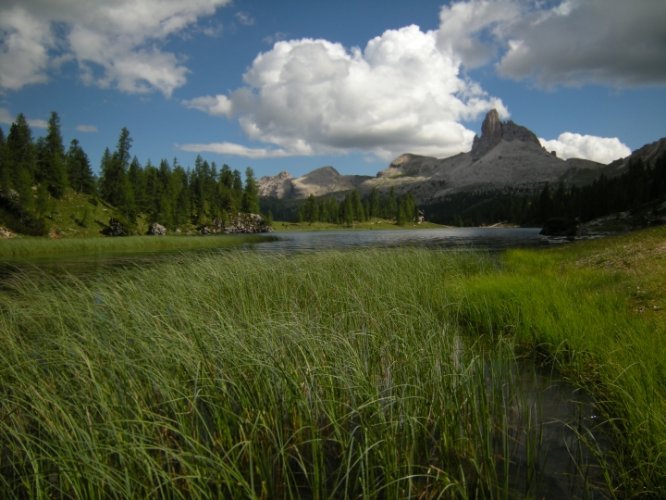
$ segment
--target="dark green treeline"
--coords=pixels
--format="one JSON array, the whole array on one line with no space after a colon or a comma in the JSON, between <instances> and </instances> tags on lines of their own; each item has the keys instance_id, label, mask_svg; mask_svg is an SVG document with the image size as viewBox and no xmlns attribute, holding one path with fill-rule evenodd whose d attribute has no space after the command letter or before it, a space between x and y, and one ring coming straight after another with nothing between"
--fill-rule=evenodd
<instances>
[{"instance_id":1,"label":"dark green treeline","mask_svg":"<svg viewBox=\"0 0 666 500\"><path fill-rule=\"evenodd\" d=\"M537 222L545 222L552 218L577 219L584 222L613 213L648 208L653 203L663 201L666 197L666 153L662 153L653 163L647 163L639 157L631 159L625 172L618 176L610 177L603 175L590 184L582 187L567 187L561 184L554 189L547 184L532 202L532 208L528 216Z\"/></svg>"},{"instance_id":2,"label":"dark green treeline","mask_svg":"<svg viewBox=\"0 0 666 500\"><path fill-rule=\"evenodd\" d=\"M324 222L350 225L355 222L362 222L375 218L394 220L399 226L414 221L418 215L418 209L411 193L400 196L396 196L393 188L386 194L379 193L375 188L369 194L362 198L357 190L350 191L342 200L330 197L315 198L312 194L301 204L299 211L299 221L304 222Z\"/></svg>"},{"instance_id":3,"label":"dark green treeline","mask_svg":"<svg viewBox=\"0 0 666 500\"><path fill-rule=\"evenodd\" d=\"M77 139L73 139L66 151L63 142L58 113L51 112L46 136L35 141L24 114L19 114L6 137L0 128L0 217L16 231L31 234L44 234L47 230L48 215L55 201L63 197L67 189L100 198L119 210L130 228L141 215L149 222L158 222L170 228L186 224L204 224L215 221L225 222L229 215L238 211L259 213L258 187L251 167L246 168L244 183L239 171L224 165L220 168L198 156L193 169L185 169L174 159L171 163L164 159L154 166L149 160L144 167L131 153L132 139L127 128L121 130L116 147L113 151L106 149L101 160L99 178L94 175L88 158Z\"/></svg>"},{"instance_id":4,"label":"dark green treeline","mask_svg":"<svg viewBox=\"0 0 666 500\"><path fill-rule=\"evenodd\" d=\"M486 190L453 194L444 199L422 207L428 219L438 223L462 226L475 226L500 222L509 222L527 226L541 226L556 218L570 223L585 222L614 213L628 211L647 213L658 207L653 206L666 200L666 152L649 163L638 157L631 160L622 174L613 176L601 175L591 183L583 186L573 186L562 183L554 185L546 184L539 190L516 188L490 191Z\"/></svg>"}]
</instances>

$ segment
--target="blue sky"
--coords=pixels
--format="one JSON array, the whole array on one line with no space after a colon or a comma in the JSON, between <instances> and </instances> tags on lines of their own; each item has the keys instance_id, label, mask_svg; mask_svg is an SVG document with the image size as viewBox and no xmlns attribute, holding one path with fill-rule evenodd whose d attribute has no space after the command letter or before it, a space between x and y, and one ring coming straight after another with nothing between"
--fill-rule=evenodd
<instances>
[{"instance_id":1,"label":"blue sky","mask_svg":"<svg viewBox=\"0 0 666 500\"><path fill-rule=\"evenodd\" d=\"M24 112L36 137L42 134L51 110L59 113L64 140L79 139L96 171L105 146L114 149L121 127L127 126L134 141L132 151L142 163L176 158L183 166L192 166L195 155L242 170L251 165L258 176L273 175L284 169L297 176L324 165L333 165L342 173L374 174L403 152L443 157L468 150L486 112L496 107L504 119L511 119L533 130L549 150L556 149L561 157L583 157L607 162L666 135L666 8L664 0L467 0L463 1L301 0L1 0L0 5L0 125L6 134L17 113Z\"/></svg>"}]
</instances>

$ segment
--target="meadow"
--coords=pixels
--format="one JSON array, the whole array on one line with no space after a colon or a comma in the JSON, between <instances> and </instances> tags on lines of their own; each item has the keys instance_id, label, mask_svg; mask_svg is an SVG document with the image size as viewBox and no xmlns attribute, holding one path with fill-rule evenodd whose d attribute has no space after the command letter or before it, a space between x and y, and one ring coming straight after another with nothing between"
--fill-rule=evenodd
<instances>
[{"instance_id":1,"label":"meadow","mask_svg":"<svg viewBox=\"0 0 666 500\"><path fill-rule=\"evenodd\" d=\"M55 498L208 497L251 498L368 498L663 497L666 493L665 325L666 231L657 229L618 238L582 243L546 251L513 250L502 254L444 252L413 248L316 253L290 256L229 252L81 279L71 276L12 274L0 293L0 496L5 497ZM547 418L521 388L525 379L541 378L553 374L553 384L566 384L584 400L578 420L564 426L576 439L569 449L573 466L568 483L546 473Z\"/></svg>"}]
</instances>

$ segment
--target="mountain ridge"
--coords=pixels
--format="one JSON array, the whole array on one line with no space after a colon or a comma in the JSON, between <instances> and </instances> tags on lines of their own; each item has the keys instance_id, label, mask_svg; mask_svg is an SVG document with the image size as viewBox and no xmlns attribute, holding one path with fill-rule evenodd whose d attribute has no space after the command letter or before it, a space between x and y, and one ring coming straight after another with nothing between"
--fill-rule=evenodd
<instances>
[{"instance_id":1,"label":"mountain ridge","mask_svg":"<svg viewBox=\"0 0 666 500\"><path fill-rule=\"evenodd\" d=\"M508 188L540 189L544 184L562 182L569 185L583 185L604 174L608 176L619 175L626 167L629 156L606 165L589 160L574 158L565 160L546 150L532 131L511 121L501 121L498 112L493 109L487 113L481 127L481 133L475 137L470 151L442 159L408 153L399 156L375 176L343 175L331 166L322 167L296 178L286 172L270 177L262 177L259 181L260 197L282 200L295 200L315 196L332 195L356 189L363 193L376 189L380 191L394 190L398 195L410 192L419 203L430 203L461 192L486 191ZM645 145L634 153L649 157L656 157L660 151L666 150L666 138L651 145Z\"/></svg>"}]
</instances>

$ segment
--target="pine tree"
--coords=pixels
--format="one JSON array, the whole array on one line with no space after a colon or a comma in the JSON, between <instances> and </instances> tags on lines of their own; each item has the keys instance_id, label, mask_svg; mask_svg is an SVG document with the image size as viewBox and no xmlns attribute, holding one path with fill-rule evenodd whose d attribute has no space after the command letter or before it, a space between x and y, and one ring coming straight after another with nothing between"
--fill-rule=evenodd
<instances>
[{"instance_id":1,"label":"pine tree","mask_svg":"<svg viewBox=\"0 0 666 500\"><path fill-rule=\"evenodd\" d=\"M393 187L391 187L386 202L384 214L384 217L388 219L396 219L398 214L397 213L398 209L396 195L395 197L395 192Z\"/></svg>"},{"instance_id":2,"label":"pine tree","mask_svg":"<svg viewBox=\"0 0 666 500\"><path fill-rule=\"evenodd\" d=\"M6 148L6 141L4 131L0 127L0 193L7 193L11 186L11 174L8 163Z\"/></svg>"},{"instance_id":3,"label":"pine tree","mask_svg":"<svg viewBox=\"0 0 666 500\"><path fill-rule=\"evenodd\" d=\"M145 176L139 160L134 156L128 170L128 182L132 191L135 207L138 212L146 212L146 200L147 198Z\"/></svg>"},{"instance_id":4,"label":"pine tree","mask_svg":"<svg viewBox=\"0 0 666 500\"><path fill-rule=\"evenodd\" d=\"M41 156L39 164L39 173L40 181L46 183L48 190L53 197L58 198L62 197L68 185L67 173L64 150L60 128L60 120L57 112L52 112L48 122L48 131L44 142L42 146L43 150Z\"/></svg>"},{"instance_id":5,"label":"pine tree","mask_svg":"<svg viewBox=\"0 0 666 500\"><path fill-rule=\"evenodd\" d=\"M376 188L373 188L370 195L368 217L373 218L380 217L380 199L379 194Z\"/></svg>"},{"instance_id":6,"label":"pine tree","mask_svg":"<svg viewBox=\"0 0 666 500\"><path fill-rule=\"evenodd\" d=\"M35 182L35 177L36 161L34 148L31 131L23 114L19 114L10 128L6 143L6 154L7 168L12 188L18 193L19 201L25 210L30 211L34 210L34 197L32 191L32 187Z\"/></svg>"},{"instance_id":7,"label":"pine tree","mask_svg":"<svg viewBox=\"0 0 666 500\"><path fill-rule=\"evenodd\" d=\"M234 201L233 205L235 210L241 209L243 188L243 184L241 174L239 170L235 169L233 172L232 190L232 194Z\"/></svg>"},{"instance_id":8,"label":"pine tree","mask_svg":"<svg viewBox=\"0 0 666 500\"><path fill-rule=\"evenodd\" d=\"M47 187L45 183L38 184L36 195L35 210L36 216L43 220L52 209L53 205Z\"/></svg>"},{"instance_id":9,"label":"pine tree","mask_svg":"<svg viewBox=\"0 0 666 500\"><path fill-rule=\"evenodd\" d=\"M361 222L366 220L364 207L361 201L360 196L357 190L353 190L350 196L351 200L353 215L354 220Z\"/></svg>"},{"instance_id":10,"label":"pine tree","mask_svg":"<svg viewBox=\"0 0 666 500\"><path fill-rule=\"evenodd\" d=\"M245 177L246 177L244 190L242 196L241 211L248 213L259 213L259 203L258 186L254 176L253 168L247 166Z\"/></svg>"},{"instance_id":11,"label":"pine tree","mask_svg":"<svg viewBox=\"0 0 666 500\"><path fill-rule=\"evenodd\" d=\"M537 206L537 222L543 223L553 216L553 206L550 191L549 185L546 183L538 199Z\"/></svg>"},{"instance_id":12,"label":"pine tree","mask_svg":"<svg viewBox=\"0 0 666 500\"><path fill-rule=\"evenodd\" d=\"M302 206L302 212L301 216L302 222L307 222L311 223L315 222L319 220L319 213L318 213L316 201L313 194L310 194Z\"/></svg>"},{"instance_id":13,"label":"pine tree","mask_svg":"<svg viewBox=\"0 0 666 500\"><path fill-rule=\"evenodd\" d=\"M95 180L91 168L89 160L87 155L81 147L77 139L73 139L70 143L66 156L66 161L69 184L74 190L80 193L91 194L95 194Z\"/></svg>"},{"instance_id":14,"label":"pine tree","mask_svg":"<svg viewBox=\"0 0 666 500\"><path fill-rule=\"evenodd\" d=\"M351 195L348 194L340 204L339 213L339 217L340 221L346 225L352 225L355 217L353 204Z\"/></svg>"},{"instance_id":15,"label":"pine tree","mask_svg":"<svg viewBox=\"0 0 666 500\"><path fill-rule=\"evenodd\" d=\"M127 175L130 159L130 150L132 141L129 135L127 128L123 128L120 134L116 150L111 156L106 149L101 166L100 193L103 199L120 210L133 222L136 215L136 210L129 181Z\"/></svg>"},{"instance_id":16,"label":"pine tree","mask_svg":"<svg viewBox=\"0 0 666 500\"><path fill-rule=\"evenodd\" d=\"M173 193L175 210L174 217L174 223L176 226L184 224L191 218L190 205L190 192L187 172L180 166L174 167L170 182L171 189Z\"/></svg>"},{"instance_id":17,"label":"pine tree","mask_svg":"<svg viewBox=\"0 0 666 500\"><path fill-rule=\"evenodd\" d=\"M402 198L401 197L398 201L398 205L396 217L396 224L401 226L406 224L407 220L407 217L405 209L404 202Z\"/></svg>"}]
</instances>

